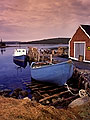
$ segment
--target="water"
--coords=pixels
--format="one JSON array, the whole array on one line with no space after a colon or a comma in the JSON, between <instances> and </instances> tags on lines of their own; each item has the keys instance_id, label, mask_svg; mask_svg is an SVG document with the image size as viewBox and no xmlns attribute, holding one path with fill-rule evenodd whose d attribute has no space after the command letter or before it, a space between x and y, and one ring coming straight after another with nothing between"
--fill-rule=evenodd
<instances>
[{"instance_id":1,"label":"water","mask_svg":"<svg viewBox=\"0 0 90 120\"><path fill-rule=\"evenodd\" d=\"M13 62L13 56L12 58L13 52L15 48L9 47L10 48L5 48L4 51L1 49L0 56L0 90L3 89L9 88L12 89L20 88L25 89L25 87L23 83L23 82L28 81L30 82L31 80L30 70L30 66L28 64L27 66L24 70L24 68L17 67Z\"/></svg>"},{"instance_id":2,"label":"water","mask_svg":"<svg viewBox=\"0 0 90 120\"><path fill-rule=\"evenodd\" d=\"M13 57L12 57L14 49L16 48L14 47L9 47L7 48L0 49L0 90L4 89L8 88L6 89L11 89L13 90L17 88L20 88L25 89L25 85L22 83L26 82L30 82L31 80L31 76L29 63L25 69L24 68L20 68L16 66L13 62ZM31 46L36 47L40 49L41 48L46 48L57 47L61 45L43 45L35 44L33 45L22 45L21 48L28 48L26 47Z\"/></svg>"}]
</instances>

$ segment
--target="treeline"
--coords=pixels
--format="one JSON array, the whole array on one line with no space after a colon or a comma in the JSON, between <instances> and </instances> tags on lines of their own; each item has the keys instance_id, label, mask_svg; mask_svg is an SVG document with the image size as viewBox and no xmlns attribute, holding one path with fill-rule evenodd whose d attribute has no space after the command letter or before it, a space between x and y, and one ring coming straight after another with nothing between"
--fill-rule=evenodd
<instances>
[{"instance_id":1,"label":"treeline","mask_svg":"<svg viewBox=\"0 0 90 120\"><path fill-rule=\"evenodd\" d=\"M71 38L54 38L50 39L43 39L45 40L33 41L29 43L36 44L68 44L70 39Z\"/></svg>"},{"instance_id":2,"label":"treeline","mask_svg":"<svg viewBox=\"0 0 90 120\"><path fill-rule=\"evenodd\" d=\"M71 38L50 38L52 39L47 39L34 41L22 42L17 41L13 41L5 42L7 44L68 44L70 39Z\"/></svg>"},{"instance_id":3,"label":"treeline","mask_svg":"<svg viewBox=\"0 0 90 120\"><path fill-rule=\"evenodd\" d=\"M21 44L68 44L70 39L71 38L53 38L51 39L47 39L34 41L26 42L21 42Z\"/></svg>"}]
</instances>

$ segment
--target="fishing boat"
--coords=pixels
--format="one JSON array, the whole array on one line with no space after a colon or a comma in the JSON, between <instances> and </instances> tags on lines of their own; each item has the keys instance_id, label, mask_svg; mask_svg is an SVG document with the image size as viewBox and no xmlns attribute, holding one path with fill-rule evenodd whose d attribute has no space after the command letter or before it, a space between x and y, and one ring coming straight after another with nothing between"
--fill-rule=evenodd
<instances>
[{"instance_id":1,"label":"fishing boat","mask_svg":"<svg viewBox=\"0 0 90 120\"><path fill-rule=\"evenodd\" d=\"M13 62L17 65L21 67L25 68L27 64L27 50L25 49L15 49L14 51L13 58Z\"/></svg>"},{"instance_id":2,"label":"fishing boat","mask_svg":"<svg viewBox=\"0 0 90 120\"><path fill-rule=\"evenodd\" d=\"M37 63L33 62L31 65L31 77L35 80L43 82L53 83L57 85L61 86L65 84L70 77L71 79L71 77L73 73L73 63L70 59L69 61L61 62L63 63L51 64L45 64L44 62L44 66L42 63L35 62Z\"/></svg>"}]
</instances>

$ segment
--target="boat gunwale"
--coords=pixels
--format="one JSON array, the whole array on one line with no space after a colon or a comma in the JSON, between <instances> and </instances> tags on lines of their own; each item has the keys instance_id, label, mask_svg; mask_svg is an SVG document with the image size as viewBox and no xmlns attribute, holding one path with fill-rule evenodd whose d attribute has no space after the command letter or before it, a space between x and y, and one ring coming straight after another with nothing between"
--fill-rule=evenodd
<instances>
[{"instance_id":1,"label":"boat gunwale","mask_svg":"<svg viewBox=\"0 0 90 120\"><path fill-rule=\"evenodd\" d=\"M32 67L32 65L36 62L32 62L31 64L31 68L32 70L41 69L49 67L51 67L59 65L68 64L66 63L71 64L73 64L73 62L69 60L67 61L55 64L48 65L35 68Z\"/></svg>"},{"instance_id":2,"label":"boat gunwale","mask_svg":"<svg viewBox=\"0 0 90 120\"><path fill-rule=\"evenodd\" d=\"M14 60L22 62L26 62L24 60L20 60L15 58L12 59Z\"/></svg>"},{"instance_id":3,"label":"boat gunwale","mask_svg":"<svg viewBox=\"0 0 90 120\"><path fill-rule=\"evenodd\" d=\"M13 55L15 54L11 55L14 57L25 56L27 56L27 54L25 55L24 54L20 55Z\"/></svg>"}]
</instances>

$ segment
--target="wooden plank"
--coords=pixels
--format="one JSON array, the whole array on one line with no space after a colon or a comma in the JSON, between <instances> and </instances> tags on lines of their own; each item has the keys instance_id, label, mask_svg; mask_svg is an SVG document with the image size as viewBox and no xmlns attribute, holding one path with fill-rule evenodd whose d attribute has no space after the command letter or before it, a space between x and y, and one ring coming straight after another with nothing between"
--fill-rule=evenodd
<instances>
[{"instance_id":1,"label":"wooden plank","mask_svg":"<svg viewBox=\"0 0 90 120\"><path fill-rule=\"evenodd\" d=\"M68 98L64 99L57 100L54 102L49 105L51 105L55 106L62 103L63 104L65 104L65 102L69 102L79 97L79 94L74 95L76 96L72 96Z\"/></svg>"},{"instance_id":2,"label":"wooden plank","mask_svg":"<svg viewBox=\"0 0 90 120\"><path fill-rule=\"evenodd\" d=\"M39 93L41 92L36 91L35 93L42 97L43 96Z\"/></svg>"},{"instance_id":3,"label":"wooden plank","mask_svg":"<svg viewBox=\"0 0 90 120\"><path fill-rule=\"evenodd\" d=\"M31 88L32 91L41 90L43 90L53 88L53 86L44 86L40 87L39 88L37 87L38 88L34 87L36 88Z\"/></svg>"},{"instance_id":4,"label":"wooden plank","mask_svg":"<svg viewBox=\"0 0 90 120\"><path fill-rule=\"evenodd\" d=\"M63 91L65 92L61 92L57 94L55 94L51 96L43 98L44 99L39 100L39 102L42 102L49 99L56 97L69 92L70 91Z\"/></svg>"},{"instance_id":5,"label":"wooden plank","mask_svg":"<svg viewBox=\"0 0 90 120\"><path fill-rule=\"evenodd\" d=\"M67 87L61 87L63 88L59 87L61 88L55 88L47 90L43 91L45 90L40 90L38 91L42 94L47 93L54 94L55 92L59 93L63 91L61 90L66 91L62 89L65 89Z\"/></svg>"},{"instance_id":6,"label":"wooden plank","mask_svg":"<svg viewBox=\"0 0 90 120\"><path fill-rule=\"evenodd\" d=\"M32 92L33 91L37 91L41 89L42 88L30 88Z\"/></svg>"},{"instance_id":7,"label":"wooden plank","mask_svg":"<svg viewBox=\"0 0 90 120\"><path fill-rule=\"evenodd\" d=\"M30 86L31 90L33 88L39 87L43 87L45 85L41 84L34 84L36 85L32 85Z\"/></svg>"},{"instance_id":8,"label":"wooden plank","mask_svg":"<svg viewBox=\"0 0 90 120\"><path fill-rule=\"evenodd\" d=\"M79 97L79 94L75 94L77 95L64 99L64 101L66 101L71 100L77 97Z\"/></svg>"}]
</instances>

